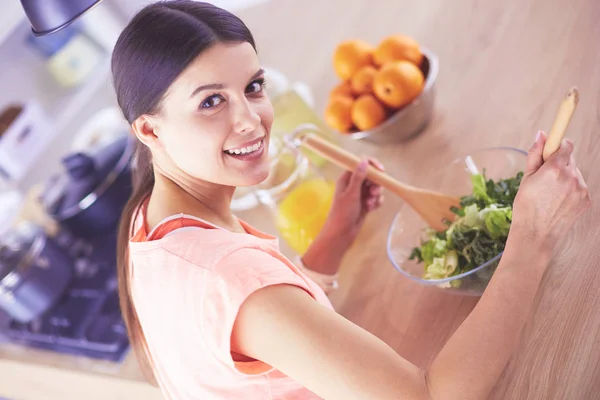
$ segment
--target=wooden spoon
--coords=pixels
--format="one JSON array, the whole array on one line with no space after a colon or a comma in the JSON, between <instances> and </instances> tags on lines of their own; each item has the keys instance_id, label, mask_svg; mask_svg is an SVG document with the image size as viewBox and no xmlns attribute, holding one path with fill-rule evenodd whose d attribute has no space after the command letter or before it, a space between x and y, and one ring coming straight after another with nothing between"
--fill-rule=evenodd
<instances>
[{"instance_id":1,"label":"wooden spoon","mask_svg":"<svg viewBox=\"0 0 600 400\"><path fill-rule=\"evenodd\" d=\"M554 153L559 149L567 127L571 119L575 109L579 101L579 93L577 88L573 87L569 91L561 103L554 122L548 136L543 152L543 160L545 161Z\"/></svg>"},{"instance_id":2,"label":"wooden spoon","mask_svg":"<svg viewBox=\"0 0 600 400\"><path fill-rule=\"evenodd\" d=\"M453 221L456 216L451 210L453 207L460 208L460 198L408 185L397 180L372 166L367 167L367 179L398 195L412 208L418 213L428 225L440 232L448 228L444 220ZM355 155L336 145L322 138L314 133L318 128L304 125L297 130L293 136L297 145L307 148L333 163L344 169L351 171L355 169L361 159Z\"/></svg>"}]
</instances>

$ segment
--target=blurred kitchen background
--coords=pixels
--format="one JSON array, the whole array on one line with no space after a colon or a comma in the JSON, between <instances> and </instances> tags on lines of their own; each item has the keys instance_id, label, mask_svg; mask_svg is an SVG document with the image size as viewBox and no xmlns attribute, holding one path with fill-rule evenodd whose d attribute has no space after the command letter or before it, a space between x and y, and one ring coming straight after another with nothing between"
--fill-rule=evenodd
<instances>
[{"instance_id":1,"label":"blurred kitchen background","mask_svg":"<svg viewBox=\"0 0 600 400\"><path fill-rule=\"evenodd\" d=\"M119 312L115 263L116 231L119 215L131 189L132 135L117 106L110 75L110 55L119 33L133 14L150 0L104 0L71 25L51 35L36 38L19 0L1 0L0 11L0 396L23 398L43 398L44 383L25 389L21 379L33 382L52 382L55 389L61 379L74 380L65 371L77 374L77 384L93 392L94 385L102 385L102 398L159 398L159 393L145 384L129 350L125 327ZM283 101L274 127L286 132L300 122L320 122L312 112L313 99L307 85L291 82L276 70L268 70L269 90L277 108L277 96ZM235 12L262 3L266 0L219 0L212 3ZM125 378L107 386L103 381L84 374L90 371ZM246 209L256 204L243 192L237 202L240 209ZM71 387L66 398L77 391Z\"/></svg>"},{"instance_id":2,"label":"blurred kitchen background","mask_svg":"<svg viewBox=\"0 0 600 400\"><path fill-rule=\"evenodd\" d=\"M0 120L0 177L23 191L44 180L60 170L60 158L71 150L79 149L94 140L96 129L118 130L124 124L119 124L118 115L107 110L101 117L99 111L116 105L110 78L110 56L114 43L125 24L139 8L151 1L145 0L105 0L69 27L52 35L36 38L30 33L31 27L26 19L19 0L2 0L0 12ZM212 3L235 11L260 3L265 0L220 0ZM19 126L28 127L28 132L13 140L15 126L10 127L12 122L22 122ZM90 127L90 122L95 116L98 123ZM13 120L18 110L22 110L17 120Z\"/></svg>"}]
</instances>

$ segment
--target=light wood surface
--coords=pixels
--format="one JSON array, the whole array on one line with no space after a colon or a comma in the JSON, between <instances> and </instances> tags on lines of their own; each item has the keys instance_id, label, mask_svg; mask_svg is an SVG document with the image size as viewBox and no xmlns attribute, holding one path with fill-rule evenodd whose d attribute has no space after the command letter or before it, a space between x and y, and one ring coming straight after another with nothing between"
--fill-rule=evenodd
<instances>
[{"instance_id":1,"label":"light wood surface","mask_svg":"<svg viewBox=\"0 0 600 400\"><path fill-rule=\"evenodd\" d=\"M405 144L380 148L368 144L345 141L347 148L356 153L376 156L396 178L416 185L427 180L426 176L447 161L477 148L492 146L512 146L528 149L538 129L549 130L566 91L575 84L580 90L580 102L566 135L576 143L576 158L591 190L593 199L600 197L600 89L600 55L597 42L600 35L600 3L596 0L516 0L494 1L462 0L376 0L277 0L239 14L255 34L263 64L279 69L293 79L309 83L315 95L319 112L323 110L330 90L337 81L331 66L331 55L336 44L346 38L360 38L375 43L385 36L397 32L409 34L440 57L440 67L434 120L427 130L417 138ZM491 397L495 400L521 400L600 399L600 229L600 212L596 204L559 248L538 296L538 307L524 333L522 342ZM385 238L392 217L401 203L389 195L385 206L370 217L357 245L346 257L341 274L341 289L331 297L340 313L374 333L411 361L423 366L431 361L447 339L475 305L476 299L455 296L424 288L401 277L391 266L385 254ZM272 229L256 214L249 219L265 229Z\"/></svg>"},{"instance_id":2,"label":"light wood surface","mask_svg":"<svg viewBox=\"0 0 600 400\"><path fill-rule=\"evenodd\" d=\"M7 360L2 360L2 378L0 390L1 395L12 400L102 400L110 399L115 400L143 399L148 400L159 400L163 399L159 390L149 385L125 379L115 379L109 376L97 374L90 374L86 371L66 370L58 368L47 368L42 365L30 364Z\"/></svg>"}]
</instances>

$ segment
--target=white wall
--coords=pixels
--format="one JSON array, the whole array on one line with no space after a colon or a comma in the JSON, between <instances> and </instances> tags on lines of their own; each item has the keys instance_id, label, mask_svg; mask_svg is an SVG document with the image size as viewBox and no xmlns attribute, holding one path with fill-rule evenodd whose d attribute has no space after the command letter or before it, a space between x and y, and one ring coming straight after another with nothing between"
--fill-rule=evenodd
<instances>
[{"instance_id":1,"label":"white wall","mask_svg":"<svg viewBox=\"0 0 600 400\"><path fill-rule=\"evenodd\" d=\"M127 17L131 17L135 12L144 6L153 2L153 0L105 0L111 2L111 4L122 11ZM270 0L211 0L210 3L233 12L259 4Z\"/></svg>"}]
</instances>

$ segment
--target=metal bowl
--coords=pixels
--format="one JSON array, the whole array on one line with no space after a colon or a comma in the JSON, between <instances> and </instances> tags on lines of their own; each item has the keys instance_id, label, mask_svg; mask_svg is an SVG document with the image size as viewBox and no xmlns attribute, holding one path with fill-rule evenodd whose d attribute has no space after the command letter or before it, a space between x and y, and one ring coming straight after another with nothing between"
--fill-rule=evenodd
<instances>
[{"instance_id":1,"label":"metal bowl","mask_svg":"<svg viewBox=\"0 0 600 400\"><path fill-rule=\"evenodd\" d=\"M425 77L425 85L423 90L420 95L409 104L398 111L381 124L373 129L366 131L361 131L348 134L350 138L358 140L363 140L380 145L401 142L411 138L423 131L430 121L433 113L435 94L435 85L439 70L439 61L436 55L427 49L422 48L422 52L424 56L421 69Z\"/></svg>"}]
</instances>

